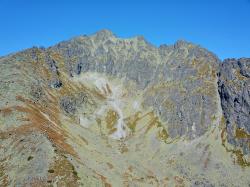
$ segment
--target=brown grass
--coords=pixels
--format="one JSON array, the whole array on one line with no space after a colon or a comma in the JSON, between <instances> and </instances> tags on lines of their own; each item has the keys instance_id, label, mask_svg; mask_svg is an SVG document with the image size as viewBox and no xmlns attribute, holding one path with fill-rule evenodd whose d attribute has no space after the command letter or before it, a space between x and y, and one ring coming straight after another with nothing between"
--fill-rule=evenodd
<instances>
[{"instance_id":1,"label":"brown grass","mask_svg":"<svg viewBox=\"0 0 250 187\"><path fill-rule=\"evenodd\" d=\"M78 182L79 178L77 173L74 167L66 158L62 157L57 160L51 165L49 170L48 171L48 183L52 183L56 181L55 178L58 177L61 179L56 182L57 186L79 186Z\"/></svg>"},{"instance_id":2,"label":"brown grass","mask_svg":"<svg viewBox=\"0 0 250 187\"><path fill-rule=\"evenodd\" d=\"M17 96L16 99L20 101L24 102L25 106L16 106L12 107L12 110L14 110L25 113L26 114L23 121L27 122L19 127L15 128L14 128L4 133L11 134L11 133L18 134L25 134L30 133L35 130L40 132L46 135L52 143L53 143L61 149L66 152L74 156L77 156L76 153L70 145L66 143L66 138L69 137L67 133L61 127L61 123L59 119L59 114L60 112L58 107L55 103L49 102L48 107L44 107L36 103L33 103L31 100L25 99L21 96ZM49 117L45 117L46 114Z\"/></svg>"},{"instance_id":3,"label":"brown grass","mask_svg":"<svg viewBox=\"0 0 250 187\"><path fill-rule=\"evenodd\" d=\"M12 113L12 109L9 107L5 107L7 108L0 109L0 114L4 115L3 116L3 117L7 117L8 116Z\"/></svg>"}]
</instances>

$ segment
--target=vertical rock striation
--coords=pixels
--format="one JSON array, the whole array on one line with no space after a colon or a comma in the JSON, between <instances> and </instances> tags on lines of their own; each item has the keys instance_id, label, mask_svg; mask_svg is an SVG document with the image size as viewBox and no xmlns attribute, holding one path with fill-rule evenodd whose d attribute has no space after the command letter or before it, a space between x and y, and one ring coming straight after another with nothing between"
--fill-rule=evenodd
<instances>
[{"instance_id":1,"label":"vertical rock striation","mask_svg":"<svg viewBox=\"0 0 250 187\"><path fill-rule=\"evenodd\" d=\"M221 99L221 104L226 122L226 126L227 138L228 142L234 146L242 149L244 154L250 154L250 58L242 58L240 59L227 59L222 63L220 65L220 69L218 86Z\"/></svg>"},{"instance_id":2,"label":"vertical rock striation","mask_svg":"<svg viewBox=\"0 0 250 187\"><path fill-rule=\"evenodd\" d=\"M36 47L0 58L0 186L140 186L246 186L250 184L249 173L250 100L250 59L228 59L222 63L214 54L199 46L185 41L178 41L173 45L163 45L155 47L140 36L122 40L107 30L103 30L90 36L80 36L45 49Z\"/></svg>"}]
</instances>

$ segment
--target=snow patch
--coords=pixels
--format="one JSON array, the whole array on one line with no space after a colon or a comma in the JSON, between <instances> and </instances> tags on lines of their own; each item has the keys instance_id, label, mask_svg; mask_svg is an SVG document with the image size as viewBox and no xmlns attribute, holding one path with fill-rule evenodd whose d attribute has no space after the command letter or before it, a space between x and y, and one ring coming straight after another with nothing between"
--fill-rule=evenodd
<instances>
[{"instance_id":1,"label":"snow patch","mask_svg":"<svg viewBox=\"0 0 250 187\"><path fill-rule=\"evenodd\" d=\"M80 115L79 121L80 125L86 128L88 128L90 126L91 122L92 121L88 119L81 116Z\"/></svg>"},{"instance_id":2,"label":"snow patch","mask_svg":"<svg viewBox=\"0 0 250 187\"><path fill-rule=\"evenodd\" d=\"M133 110L134 108L137 112L140 108L140 106L138 102L136 101L134 101L133 104Z\"/></svg>"},{"instance_id":3,"label":"snow patch","mask_svg":"<svg viewBox=\"0 0 250 187\"><path fill-rule=\"evenodd\" d=\"M116 128L117 130L110 136L114 139L118 139L125 138L126 136L126 126L124 120L124 116L122 110L122 108L124 104L121 97L122 97L123 92L121 91L123 90L121 85L113 86L115 85L110 84L108 80L106 78L100 77L102 75L95 73L85 73L87 74L81 76L76 79L79 81L84 81L88 83L88 84L92 84L96 89L107 97L107 103L98 110L96 114L101 117L103 114L109 106L111 106L113 110L117 112L119 118L117 121ZM90 122L88 119L80 117L80 124L81 124L85 127L89 127ZM136 103L136 108L138 107Z\"/></svg>"},{"instance_id":4,"label":"snow patch","mask_svg":"<svg viewBox=\"0 0 250 187\"><path fill-rule=\"evenodd\" d=\"M112 138L117 139L125 138L126 136L125 126L123 113L120 107L120 103L119 100L114 100L116 99L109 101L110 104L113 108L118 114L119 118L116 125L117 130L111 135Z\"/></svg>"},{"instance_id":5,"label":"snow patch","mask_svg":"<svg viewBox=\"0 0 250 187\"><path fill-rule=\"evenodd\" d=\"M196 130L195 123L193 123L192 127L191 127L193 132L197 131Z\"/></svg>"}]
</instances>

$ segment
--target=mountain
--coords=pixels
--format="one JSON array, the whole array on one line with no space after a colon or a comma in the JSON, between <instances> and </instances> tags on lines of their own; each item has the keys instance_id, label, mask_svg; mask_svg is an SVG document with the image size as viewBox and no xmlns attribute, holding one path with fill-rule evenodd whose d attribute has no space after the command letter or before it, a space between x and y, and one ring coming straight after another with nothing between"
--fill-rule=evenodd
<instances>
[{"instance_id":1,"label":"mountain","mask_svg":"<svg viewBox=\"0 0 250 187\"><path fill-rule=\"evenodd\" d=\"M102 30L90 36L80 36L57 44L48 48L36 47L0 58L0 186L192 186L248 186L250 182L249 174L250 166L250 58L226 59L223 63L212 53L200 46L184 41L178 41L173 45L163 45L155 47L140 36L127 39L121 39L108 30Z\"/></svg>"}]
</instances>

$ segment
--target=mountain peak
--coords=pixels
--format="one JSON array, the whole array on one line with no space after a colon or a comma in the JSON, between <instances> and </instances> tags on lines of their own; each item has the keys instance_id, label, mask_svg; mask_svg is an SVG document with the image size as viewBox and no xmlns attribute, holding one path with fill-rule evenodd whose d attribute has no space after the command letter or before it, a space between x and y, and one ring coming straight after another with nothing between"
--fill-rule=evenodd
<instances>
[{"instance_id":1,"label":"mountain peak","mask_svg":"<svg viewBox=\"0 0 250 187\"><path fill-rule=\"evenodd\" d=\"M177 40L174 45L177 49L178 48L183 46L190 45L190 44L195 45L193 44L192 43L182 39L181 40Z\"/></svg>"},{"instance_id":2,"label":"mountain peak","mask_svg":"<svg viewBox=\"0 0 250 187\"><path fill-rule=\"evenodd\" d=\"M91 186L169 186L245 186L249 184L250 151L249 144L250 133L249 122L250 101L249 97L250 59L235 59L221 63L218 58L206 49L186 41L180 40L173 45L162 45L158 48L151 45L140 35L126 39L117 37L111 31L104 29L92 35L81 35L47 48L34 47L15 54L0 58L0 159L5 161L0 163L0 186L83 186Z\"/></svg>"},{"instance_id":3,"label":"mountain peak","mask_svg":"<svg viewBox=\"0 0 250 187\"><path fill-rule=\"evenodd\" d=\"M113 37L115 37L115 36L112 31L111 31L107 29L103 29L99 31L94 34L95 37L102 39Z\"/></svg>"}]
</instances>

